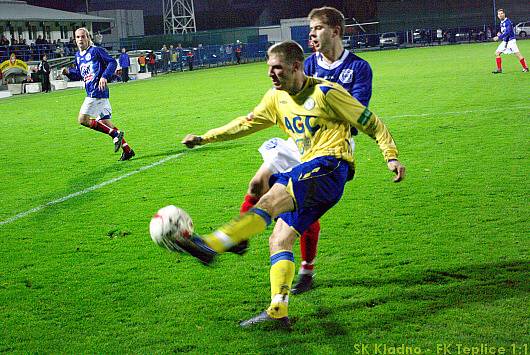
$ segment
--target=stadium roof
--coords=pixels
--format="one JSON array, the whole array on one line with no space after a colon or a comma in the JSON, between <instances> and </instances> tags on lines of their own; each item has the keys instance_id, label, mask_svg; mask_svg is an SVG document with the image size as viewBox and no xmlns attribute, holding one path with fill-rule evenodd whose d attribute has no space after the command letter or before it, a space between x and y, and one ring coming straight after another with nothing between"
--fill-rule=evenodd
<instances>
[{"instance_id":1,"label":"stadium roof","mask_svg":"<svg viewBox=\"0 0 530 355\"><path fill-rule=\"evenodd\" d=\"M0 21L77 21L100 22L114 22L114 19L71 12L29 5L25 1L9 0L0 0Z\"/></svg>"}]
</instances>

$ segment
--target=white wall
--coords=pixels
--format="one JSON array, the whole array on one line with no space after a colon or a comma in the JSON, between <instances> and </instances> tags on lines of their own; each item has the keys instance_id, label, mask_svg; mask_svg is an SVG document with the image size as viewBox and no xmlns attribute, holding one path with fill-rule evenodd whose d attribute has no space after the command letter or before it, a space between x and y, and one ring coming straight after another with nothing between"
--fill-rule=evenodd
<instances>
[{"instance_id":1,"label":"white wall","mask_svg":"<svg viewBox=\"0 0 530 355\"><path fill-rule=\"evenodd\" d=\"M119 9L115 10L106 10L91 12L89 13L92 15L116 19L112 27L110 34L103 34L103 44L114 43L118 43L121 38L126 38L130 36L141 36L145 34L144 29L143 10L128 10Z\"/></svg>"},{"instance_id":2,"label":"white wall","mask_svg":"<svg viewBox=\"0 0 530 355\"><path fill-rule=\"evenodd\" d=\"M260 27L258 30L259 35L267 35L268 37L268 41L271 42L277 43L282 41L282 35L281 26L269 26L265 27Z\"/></svg>"},{"instance_id":3,"label":"white wall","mask_svg":"<svg viewBox=\"0 0 530 355\"><path fill-rule=\"evenodd\" d=\"M305 17L303 18L284 19L280 20L280 24L282 35L282 40L291 40L291 27L300 26L309 26L309 20Z\"/></svg>"}]
</instances>

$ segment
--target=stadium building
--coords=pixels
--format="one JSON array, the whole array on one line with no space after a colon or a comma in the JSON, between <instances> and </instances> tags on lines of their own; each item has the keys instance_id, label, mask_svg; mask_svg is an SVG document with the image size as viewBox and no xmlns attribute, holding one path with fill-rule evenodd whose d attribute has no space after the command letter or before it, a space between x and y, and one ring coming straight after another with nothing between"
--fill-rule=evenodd
<instances>
[{"instance_id":1,"label":"stadium building","mask_svg":"<svg viewBox=\"0 0 530 355\"><path fill-rule=\"evenodd\" d=\"M109 27L114 20L110 18L78 13L64 11L28 5L26 1L8 0L0 0L0 36L4 35L13 45L12 40L16 40L17 44L22 40L24 44L31 45L36 43L39 37L49 43L55 42L67 42L74 37L74 31L80 27L87 27L91 32L95 23L103 24Z\"/></svg>"}]
</instances>

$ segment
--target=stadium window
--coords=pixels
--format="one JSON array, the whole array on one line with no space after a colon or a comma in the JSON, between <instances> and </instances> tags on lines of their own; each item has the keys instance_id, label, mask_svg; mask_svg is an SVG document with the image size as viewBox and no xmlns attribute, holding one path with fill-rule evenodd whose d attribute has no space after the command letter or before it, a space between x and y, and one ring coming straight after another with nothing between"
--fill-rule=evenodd
<instances>
[{"instance_id":1,"label":"stadium window","mask_svg":"<svg viewBox=\"0 0 530 355\"><path fill-rule=\"evenodd\" d=\"M50 40L51 40L51 35L50 26L45 26L44 29L44 38Z\"/></svg>"}]
</instances>

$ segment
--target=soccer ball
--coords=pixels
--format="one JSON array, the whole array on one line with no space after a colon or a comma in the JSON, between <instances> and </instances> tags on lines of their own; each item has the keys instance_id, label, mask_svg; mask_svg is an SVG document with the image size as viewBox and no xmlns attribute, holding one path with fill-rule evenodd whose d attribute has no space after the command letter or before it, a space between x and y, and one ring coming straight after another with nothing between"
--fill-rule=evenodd
<instances>
[{"instance_id":1,"label":"soccer ball","mask_svg":"<svg viewBox=\"0 0 530 355\"><path fill-rule=\"evenodd\" d=\"M193 233L193 223L191 217L183 210L172 205L170 205L160 209L151 219L149 227L151 239L158 245L172 251L182 251L182 249L178 246L177 241L183 241L190 238Z\"/></svg>"}]
</instances>

